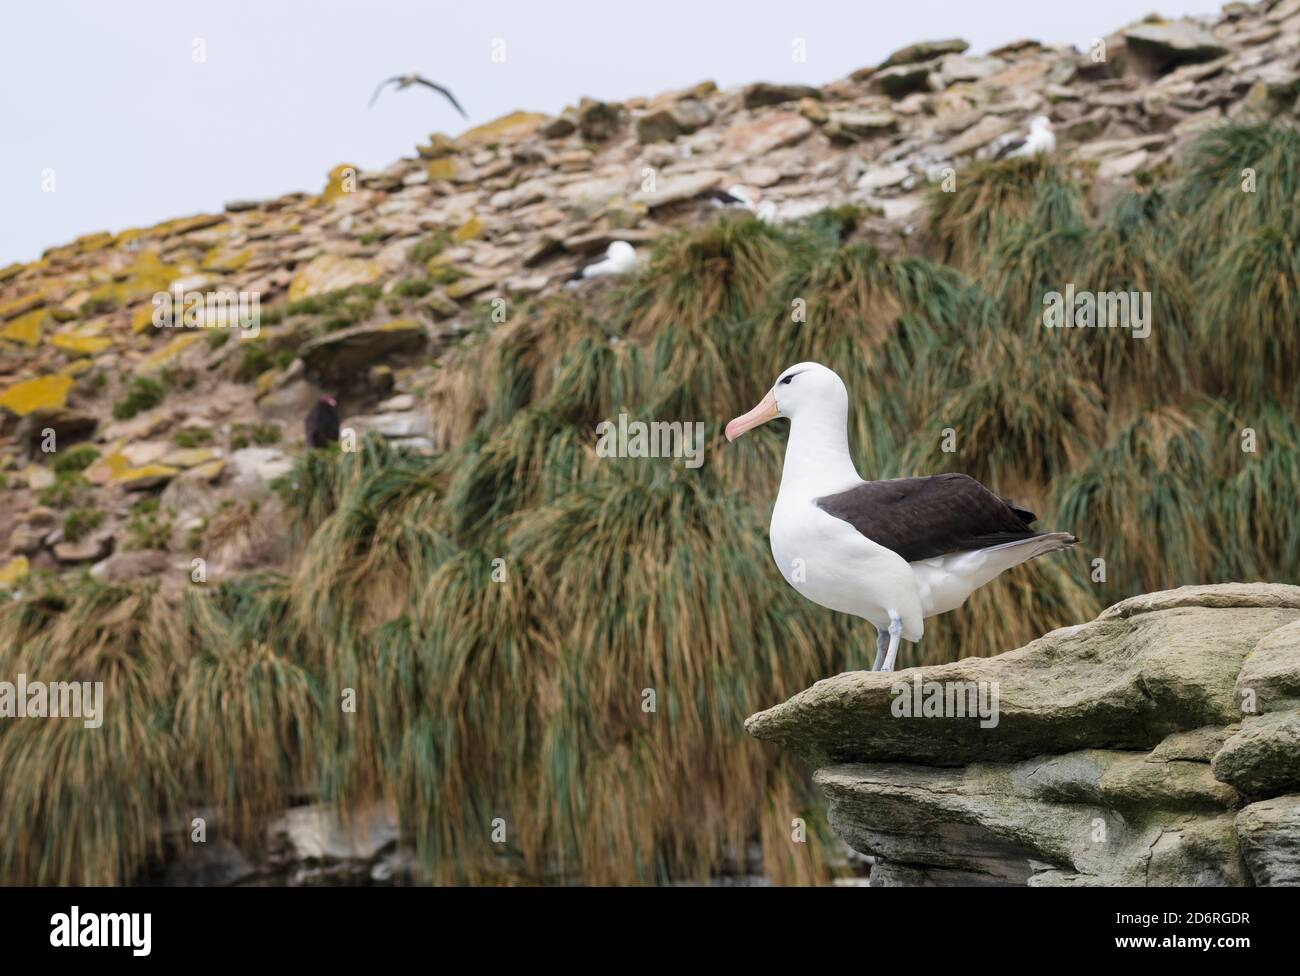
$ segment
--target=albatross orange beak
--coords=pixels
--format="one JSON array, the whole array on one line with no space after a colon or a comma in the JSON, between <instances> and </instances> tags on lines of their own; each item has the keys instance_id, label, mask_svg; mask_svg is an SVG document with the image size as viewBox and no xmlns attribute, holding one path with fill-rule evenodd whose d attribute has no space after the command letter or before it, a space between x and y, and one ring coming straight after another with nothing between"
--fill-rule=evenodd
<instances>
[{"instance_id":1,"label":"albatross orange beak","mask_svg":"<svg viewBox=\"0 0 1300 976\"><path fill-rule=\"evenodd\" d=\"M765 423L777 416L778 409L774 393L769 391L759 404L749 412L733 419L727 424L724 432L728 442L733 441L742 434Z\"/></svg>"}]
</instances>

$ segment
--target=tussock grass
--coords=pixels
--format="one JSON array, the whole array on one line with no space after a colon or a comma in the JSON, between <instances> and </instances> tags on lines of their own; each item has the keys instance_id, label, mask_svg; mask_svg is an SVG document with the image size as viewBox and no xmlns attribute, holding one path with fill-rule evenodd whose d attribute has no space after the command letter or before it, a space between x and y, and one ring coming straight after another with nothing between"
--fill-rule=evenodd
<instances>
[{"instance_id":1,"label":"tussock grass","mask_svg":"<svg viewBox=\"0 0 1300 976\"><path fill-rule=\"evenodd\" d=\"M938 184L929 190L928 232L938 250L940 259L964 271L975 272L985 269L994 247L1015 223L1027 217L1034 204L1039 183L1064 184L1067 179L1057 166L1040 156L975 164L958 175L956 187L952 192L944 192Z\"/></svg>"},{"instance_id":2,"label":"tussock grass","mask_svg":"<svg viewBox=\"0 0 1300 976\"><path fill-rule=\"evenodd\" d=\"M1018 568L975 594L964 609L928 622L924 644L903 650L903 665L1002 652L1131 594L1185 583L1257 578L1297 582L1300 532L1285 506L1299 477L1294 201L1300 178L1294 129L1243 122L1212 133L1194 150L1177 184L1126 197L1094 220L1065 170L1045 160L1009 160L959 173L957 193L933 195L928 235L937 260L886 256L855 238L848 210L782 228L733 217L662 240L641 273L584 301L569 293L515 309L507 323L483 326L442 359L430 394L440 455L416 458L369 437L357 452L308 451L278 488L297 549L288 577L245 576L165 602L154 588L61 584L0 605L0 673L104 679L110 710L98 734L50 721L0 725L0 874L15 881L104 883L133 878L160 849L165 818L202 802L225 808L233 836L248 838L292 795L313 794L350 811L375 800L396 804L404 833L436 881L659 883L742 869L747 845L759 842L765 871L778 882L824 882L832 851L819 800L798 764L744 735L743 718L829 674L871 664L872 628L803 601L772 567L766 532L784 447L784 424L773 423L728 446L721 425L754 404L785 365L810 358L836 368L851 390L850 444L866 478L965 470L1039 513L1041 527L1074 531L1078 549ZM1156 321L1147 341L1113 330L1044 330L1041 295L1071 282L1087 290L1151 290ZM704 423L705 463L596 456L595 425L622 412L634 419ZM373 296L360 292L288 310L325 321L362 313ZM254 526L243 511L208 531L242 536ZM1240 167L1259 171L1258 195L1239 191ZM790 843L793 818L808 820L809 844ZM492 843L490 823L505 820L508 844ZM1244 429L1255 431L1258 450L1242 452Z\"/></svg>"}]
</instances>

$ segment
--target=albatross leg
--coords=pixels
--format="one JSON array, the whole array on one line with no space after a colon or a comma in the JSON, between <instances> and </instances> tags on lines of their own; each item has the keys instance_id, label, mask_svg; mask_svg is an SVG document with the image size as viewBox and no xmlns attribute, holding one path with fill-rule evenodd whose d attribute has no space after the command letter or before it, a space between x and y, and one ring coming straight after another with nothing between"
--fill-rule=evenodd
<instances>
[{"instance_id":1,"label":"albatross leg","mask_svg":"<svg viewBox=\"0 0 1300 976\"><path fill-rule=\"evenodd\" d=\"M878 631L876 650L876 655L871 670L874 671L880 671L885 660L886 650L889 638L888 632L882 629Z\"/></svg>"},{"instance_id":2,"label":"albatross leg","mask_svg":"<svg viewBox=\"0 0 1300 976\"><path fill-rule=\"evenodd\" d=\"M890 622L887 630L888 642L888 650L886 659L881 670L888 672L893 672L901 636L901 618L894 610L890 609L889 614Z\"/></svg>"}]
</instances>

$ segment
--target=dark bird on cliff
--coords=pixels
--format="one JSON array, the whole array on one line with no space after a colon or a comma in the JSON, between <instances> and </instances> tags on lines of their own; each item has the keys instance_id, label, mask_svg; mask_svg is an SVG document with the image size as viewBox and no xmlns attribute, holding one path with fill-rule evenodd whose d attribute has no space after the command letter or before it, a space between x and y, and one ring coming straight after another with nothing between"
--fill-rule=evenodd
<instances>
[{"instance_id":1,"label":"dark bird on cliff","mask_svg":"<svg viewBox=\"0 0 1300 976\"><path fill-rule=\"evenodd\" d=\"M776 216L776 207L771 201L755 202L744 186L734 185L726 190L714 188L697 195L696 199L709 202L714 207L746 210L765 222L770 223L774 221Z\"/></svg>"},{"instance_id":2,"label":"dark bird on cliff","mask_svg":"<svg viewBox=\"0 0 1300 976\"><path fill-rule=\"evenodd\" d=\"M307 415L305 423L306 438L309 446L313 448L324 447L339 442L340 426L336 400L332 396L322 395Z\"/></svg>"},{"instance_id":3,"label":"dark bird on cliff","mask_svg":"<svg viewBox=\"0 0 1300 976\"><path fill-rule=\"evenodd\" d=\"M1075 544L1075 537L1066 532L1037 532L1029 527L1037 517L962 473L866 482L860 478L848 451L848 393L837 373L815 362L804 362L786 369L755 409L728 422L724 432L729 441L778 416L791 420L781 482L770 525L770 547L781 574L804 597L826 608L867 619L877 628L877 653L872 670L893 671L900 639L919 642L924 632L923 619L959 608L973 592L1013 566Z\"/></svg>"},{"instance_id":4,"label":"dark bird on cliff","mask_svg":"<svg viewBox=\"0 0 1300 976\"><path fill-rule=\"evenodd\" d=\"M396 86L394 90L399 91L414 85L422 85L443 95L456 109L463 117L469 118L450 90L425 78L417 73L411 73L404 75L398 75L385 80L378 85L369 103L368 108L372 107L386 86L392 84Z\"/></svg>"}]
</instances>

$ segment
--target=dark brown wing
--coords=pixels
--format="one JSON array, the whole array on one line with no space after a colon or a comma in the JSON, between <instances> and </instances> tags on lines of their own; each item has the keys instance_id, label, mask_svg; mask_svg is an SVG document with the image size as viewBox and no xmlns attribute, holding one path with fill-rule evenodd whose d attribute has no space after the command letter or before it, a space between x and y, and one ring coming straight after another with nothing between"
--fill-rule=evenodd
<instances>
[{"instance_id":1,"label":"dark brown wing","mask_svg":"<svg viewBox=\"0 0 1300 976\"><path fill-rule=\"evenodd\" d=\"M415 81L443 95L456 109L464 118L469 118L450 90L421 76L417 76Z\"/></svg>"},{"instance_id":2,"label":"dark brown wing","mask_svg":"<svg viewBox=\"0 0 1300 976\"><path fill-rule=\"evenodd\" d=\"M866 482L846 491L816 499L816 504L829 514L848 523L868 539L895 552L909 562L960 551L986 548L1038 535L1029 526L1035 515L1002 499L969 476L961 474L944 474L935 476Z\"/></svg>"},{"instance_id":3,"label":"dark brown wing","mask_svg":"<svg viewBox=\"0 0 1300 976\"><path fill-rule=\"evenodd\" d=\"M1000 146L994 154L994 159L1001 160L1009 157L1014 153L1026 145L1028 139L1027 135L1012 139Z\"/></svg>"},{"instance_id":4,"label":"dark brown wing","mask_svg":"<svg viewBox=\"0 0 1300 976\"><path fill-rule=\"evenodd\" d=\"M400 76L395 76L381 82L377 87L368 104L368 108L372 108L385 86L402 80Z\"/></svg>"}]
</instances>

